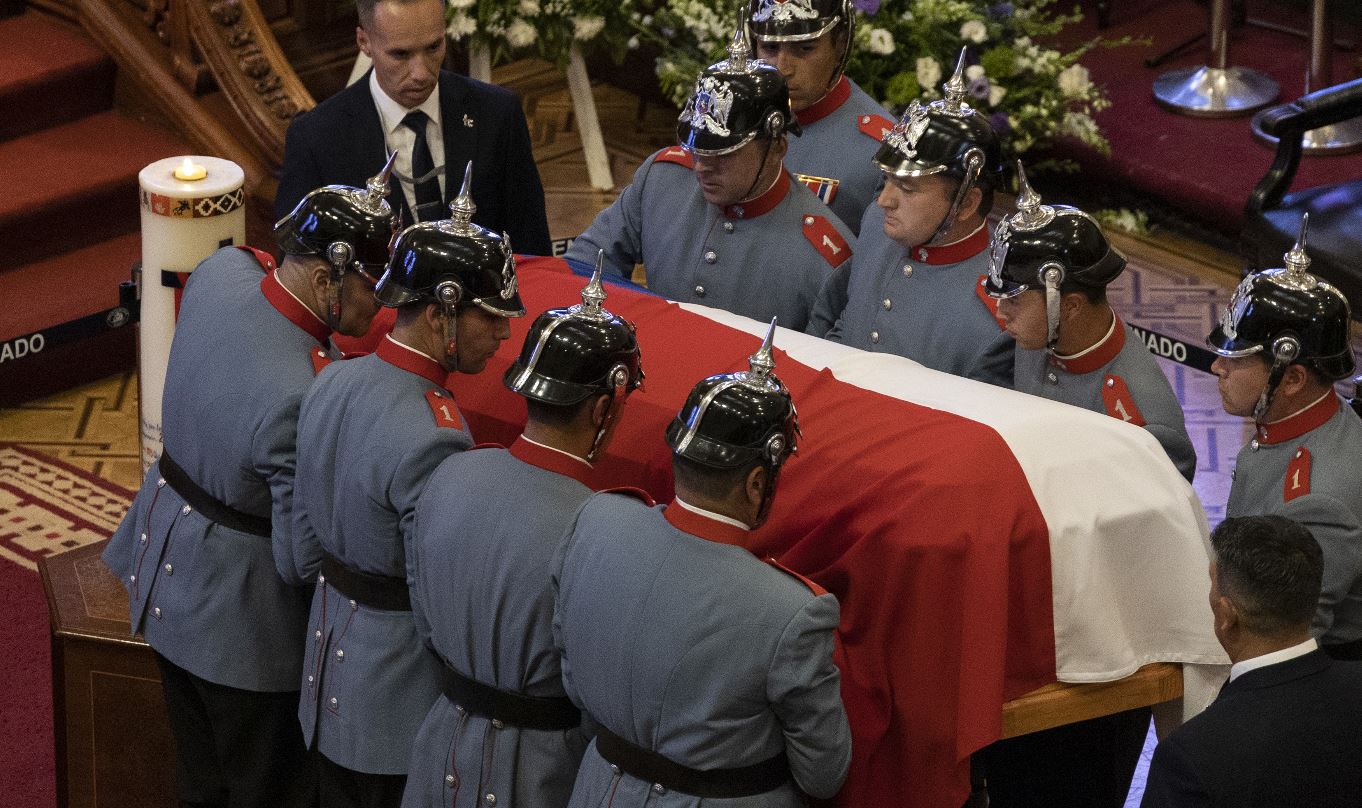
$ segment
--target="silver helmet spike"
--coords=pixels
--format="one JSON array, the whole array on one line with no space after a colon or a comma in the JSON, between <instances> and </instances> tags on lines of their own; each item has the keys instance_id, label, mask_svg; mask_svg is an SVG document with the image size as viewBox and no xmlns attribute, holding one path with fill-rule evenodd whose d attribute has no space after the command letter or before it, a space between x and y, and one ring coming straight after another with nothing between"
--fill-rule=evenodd
<instances>
[{"instance_id":1,"label":"silver helmet spike","mask_svg":"<svg viewBox=\"0 0 1362 808\"><path fill-rule=\"evenodd\" d=\"M964 79L964 73L966 49L962 46L953 75L943 86L943 92L947 113L957 113L963 111L965 97L968 87Z\"/></svg>"},{"instance_id":2,"label":"silver helmet spike","mask_svg":"<svg viewBox=\"0 0 1362 808\"><path fill-rule=\"evenodd\" d=\"M603 308L602 304L606 298L606 293L602 281L604 262L604 249L598 249L595 266L591 277L588 283L581 292L582 304L572 306L569 310L572 316L586 319L605 320L610 318L611 314Z\"/></svg>"},{"instance_id":3,"label":"silver helmet spike","mask_svg":"<svg viewBox=\"0 0 1362 808\"><path fill-rule=\"evenodd\" d=\"M1053 219L1054 211L1050 206L1042 204L1041 197L1030 187L1022 162L1018 159L1017 164L1018 188L1017 213L1011 217L1010 228L1024 231L1033 230L1043 226Z\"/></svg>"},{"instance_id":4,"label":"silver helmet spike","mask_svg":"<svg viewBox=\"0 0 1362 808\"><path fill-rule=\"evenodd\" d=\"M390 190L389 182L395 163L397 151L390 153L384 166L380 172L367 180L364 191L356 194L354 200L361 208L367 212L379 215L389 215L389 210L386 200Z\"/></svg>"},{"instance_id":5,"label":"silver helmet spike","mask_svg":"<svg viewBox=\"0 0 1362 808\"><path fill-rule=\"evenodd\" d=\"M471 221L477 209L471 195L472 162L469 161L466 166L460 191L456 197L450 204L451 218L453 225L453 233L461 235L470 235L472 230Z\"/></svg>"},{"instance_id":6,"label":"silver helmet spike","mask_svg":"<svg viewBox=\"0 0 1362 808\"><path fill-rule=\"evenodd\" d=\"M740 19L731 42L726 49L728 54L729 70L737 72L747 72L751 50L747 35L747 27L744 20Z\"/></svg>"},{"instance_id":7,"label":"silver helmet spike","mask_svg":"<svg viewBox=\"0 0 1362 808\"><path fill-rule=\"evenodd\" d=\"M773 317L766 335L758 351L749 358L749 370L746 378L747 382L763 385L769 383L771 374L775 367L775 363L772 351L774 336L778 318Z\"/></svg>"},{"instance_id":8,"label":"silver helmet spike","mask_svg":"<svg viewBox=\"0 0 1362 808\"><path fill-rule=\"evenodd\" d=\"M1308 271L1311 260L1306 252L1309 216L1308 212L1303 214L1298 237L1292 249L1284 255L1285 267L1287 274L1298 276Z\"/></svg>"}]
</instances>

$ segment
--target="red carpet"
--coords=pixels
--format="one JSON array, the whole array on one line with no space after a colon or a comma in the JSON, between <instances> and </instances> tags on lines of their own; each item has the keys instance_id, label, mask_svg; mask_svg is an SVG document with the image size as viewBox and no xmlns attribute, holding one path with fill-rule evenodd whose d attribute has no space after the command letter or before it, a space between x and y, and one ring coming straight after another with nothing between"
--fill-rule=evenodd
<instances>
[{"instance_id":1,"label":"red carpet","mask_svg":"<svg viewBox=\"0 0 1362 808\"><path fill-rule=\"evenodd\" d=\"M1096 47L1084 60L1095 82L1105 86L1114 105L1097 119L1112 143L1112 158L1105 158L1075 144L1063 144L1057 151L1080 162L1082 184L1125 185L1140 193L1165 201L1169 206L1228 236L1237 235L1247 195L1272 162L1273 151L1252 138L1248 117L1221 119L1194 118L1165 111L1154 104L1151 87L1155 78L1167 70L1205 64L1208 57L1204 43L1184 57L1149 70L1143 61L1207 28L1206 6L1189 0L1113 0L1111 27L1101 35L1149 37L1153 44L1110 49ZM1230 64L1266 71L1281 85L1280 103L1300 96L1308 57L1307 40L1249 24L1230 31ZM1306 157L1297 176L1297 188L1362 178L1362 153L1346 156ZM1285 9L1266 0L1249 0L1249 18L1271 17L1299 29L1309 29L1308 10ZM1064 37L1075 43L1099 34L1090 4L1083 4L1087 19ZM1350 61L1358 53L1335 50L1334 79L1336 83L1356 77ZM1338 25L1338 34L1348 34L1347 26Z\"/></svg>"},{"instance_id":2,"label":"red carpet","mask_svg":"<svg viewBox=\"0 0 1362 808\"><path fill-rule=\"evenodd\" d=\"M0 804L26 808L52 808L55 804L55 775L48 610L36 564L38 558L108 537L131 499L131 493L82 470L12 444L0 443L0 600L6 611L0 622L0 647L3 651L0 679L4 683L0 704Z\"/></svg>"}]
</instances>

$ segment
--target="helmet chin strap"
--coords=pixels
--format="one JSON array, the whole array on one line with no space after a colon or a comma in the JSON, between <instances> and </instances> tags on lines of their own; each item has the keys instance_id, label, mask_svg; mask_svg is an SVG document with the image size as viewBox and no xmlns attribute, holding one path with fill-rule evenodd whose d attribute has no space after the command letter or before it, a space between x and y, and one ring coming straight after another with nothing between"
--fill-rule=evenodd
<instances>
[{"instance_id":1,"label":"helmet chin strap","mask_svg":"<svg viewBox=\"0 0 1362 808\"><path fill-rule=\"evenodd\" d=\"M1283 335L1275 340L1272 345L1273 362L1268 381L1255 406L1253 416L1255 423L1263 423L1276 391L1289 365L1298 356L1300 347L1298 339L1293 335Z\"/></svg>"},{"instance_id":2,"label":"helmet chin strap","mask_svg":"<svg viewBox=\"0 0 1362 808\"><path fill-rule=\"evenodd\" d=\"M444 314L443 335L445 346L445 359L444 364L447 371L455 372L459 369L457 334L457 305L461 297L461 288L452 281L445 281L437 285L435 292L435 296Z\"/></svg>"},{"instance_id":3,"label":"helmet chin strap","mask_svg":"<svg viewBox=\"0 0 1362 808\"><path fill-rule=\"evenodd\" d=\"M938 245L955 224L966 196L976 183L984 162L984 156L982 151L976 147L969 150L966 155L964 175L952 200L950 208L933 235L926 245Z\"/></svg>"},{"instance_id":4,"label":"helmet chin strap","mask_svg":"<svg viewBox=\"0 0 1362 808\"><path fill-rule=\"evenodd\" d=\"M342 317L342 290L345 272L350 263L353 253L350 245L342 241L329 244L326 257L330 268L326 294L327 298L327 326L333 331L339 331Z\"/></svg>"},{"instance_id":5,"label":"helmet chin strap","mask_svg":"<svg viewBox=\"0 0 1362 808\"><path fill-rule=\"evenodd\" d=\"M741 201L745 202L751 199L761 181L774 141L774 137L768 137L764 147L761 160L751 183L746 191L742 196Z\"/></svg>"},{"instance_id":6,"label":"helmet chin strap","mask_svg":"<svg viewBox=\"0 0 1362 808\"><path fill-rule=\"evenodd\" d=\"M611 387L610 402L604 417L593 439L591 447L586 456L587 462L594 462L601 448L605 437L609 429L621 410L628 391L628 381L629 375L626 367L622 364L617 364L611 370L608 376L608 380Z\"/></svg>"},{"instance_id":7,"label":"helmet chin strap","mask_svg":"<svg viewBox=\"0 0 1362 808\"><path fill-rule=\"evenodd\" d=\"M1052 353L1057 342L1059 333L1061 296L1060 287L1064 278L1064 271L1058 264L1050 263L1042 267L1040 274L1045 286L1047 323L1047 350Z\"/></svg>"}]
</instances>

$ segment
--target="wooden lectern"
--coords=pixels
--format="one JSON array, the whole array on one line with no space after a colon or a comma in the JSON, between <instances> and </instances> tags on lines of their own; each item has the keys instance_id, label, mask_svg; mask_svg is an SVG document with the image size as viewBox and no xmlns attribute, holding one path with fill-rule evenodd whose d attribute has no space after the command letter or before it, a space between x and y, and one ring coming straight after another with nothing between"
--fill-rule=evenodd
<instances>
[{"instance_id":1,"label":"wooden lectern","mask_svg":"<svg viewBox=\"0 0 1362 808\"><path fill-rule=\"evenodd\" d=\"M171 808L177 804L175 788L175 750L154 654L144 641L130 636L127 593L100 559L107 540L42 559L39 566L50 611L57 799L58 808Z\"/></svg>"}]
</instances>

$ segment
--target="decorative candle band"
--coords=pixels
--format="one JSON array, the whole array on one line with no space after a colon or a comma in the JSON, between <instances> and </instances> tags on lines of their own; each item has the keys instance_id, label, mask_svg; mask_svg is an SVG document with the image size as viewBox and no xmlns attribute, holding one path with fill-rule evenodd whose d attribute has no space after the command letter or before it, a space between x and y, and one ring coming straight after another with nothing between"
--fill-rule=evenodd
<instances>
[{"instance_id":1,"label":"decorative candle band","mask_svg":"<svg viewBox=\"0 0 1362 808\"><path fill-rule=\"evenodd\" d=\"M244 189L239 188L220 195L196 198L183 198L173 197L141 190L141 207L155 215L173 218L209 218L229 213L241 207L244 202Z\"/></svg>"}]
</instances>

